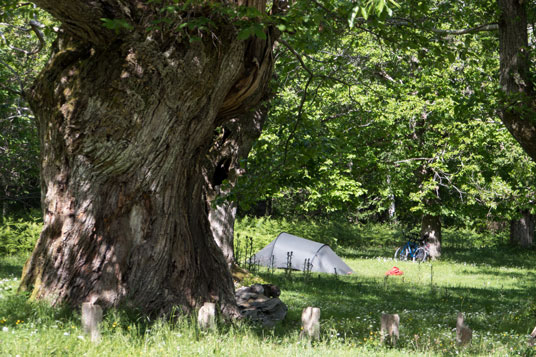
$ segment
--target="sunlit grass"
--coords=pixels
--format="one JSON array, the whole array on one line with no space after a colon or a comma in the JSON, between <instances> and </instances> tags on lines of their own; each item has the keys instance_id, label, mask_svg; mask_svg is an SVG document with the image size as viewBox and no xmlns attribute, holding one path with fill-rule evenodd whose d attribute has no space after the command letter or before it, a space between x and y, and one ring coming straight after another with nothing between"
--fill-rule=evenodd
<instances>
[{"instance_id":1,"label":"sunlit grass","mask_svg":"<svg viewBox=\"0 0 536 357\"><path fill-rule=\"evenodd\" d=\"M270 220L242 222L242 235L252 235L255 247L261 247L273 239L282 230L319 240L323 236L357 273L349 276L314 274L307 276L300 272L293 272L289 279L281 270L272 274L262 267L259 274L263 280L279 285L282 291L281 299L290 307L286 319L273 329L264 329L243 323L221 324L216 332L200 332L189 317L153 321L132 311L117 310L107 311L102 326L102 340L100 344L91 343L81 330L79 312L64 308L51 308L44 303L29 302L24 295L15 294L26 256L0 257L0 356L38 356L61 355L108 356L256 356L396 356L490 355L494 356L519 355L536 355L536 350L527 344L528 334L536 324L536 260L533 252L501 246L505 237L490 237L473 232L446 231L442 260L422 264L394 261L392 257L397 244L404 240L397 227L383 226L354 227L335 224L328 226ZM312 344L299 338L301 310L307 306L321 307L321 340ZM381 312L401 314L401 339L395 348L381 346L379 341L380 317ZM455 324L457 311L465 312L467 324L473 329L473 343L465 349L455 345ZM385 272L395 266L400 267L404 275L385 278ZM464 245L462 240L470 236L471 241Z\"/></svg>"}]
</instances>

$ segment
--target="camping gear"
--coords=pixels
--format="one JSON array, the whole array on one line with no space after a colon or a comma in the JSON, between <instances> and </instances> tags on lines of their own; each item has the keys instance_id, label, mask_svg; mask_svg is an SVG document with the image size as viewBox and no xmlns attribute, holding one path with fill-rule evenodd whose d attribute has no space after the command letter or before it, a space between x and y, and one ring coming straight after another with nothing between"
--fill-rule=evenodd
<instances>
[{"instance_id":1,"label":"camping gear","mask_svg":"<svg viewBox=\"0 0 536 357\"><path fill-rule=\"evenodd\" d=\"M386 276L391 275L403 275L403 273L399 268L395 266L396 267L394 267L385 273Z\"/></svg>"},{"instance_id":2,"label":"camping gear","mask_svg":"<svg viewBox=\"0 0 536 357\"><path fill-rule=\"evenodd\" d=\"M277 268L290 268L296 270L307 270L311 272L318 272L344 275L353 273L352 269L342 261L328 245L309 240L286 233L282 233L268 245L250 258L252 262L259 265Z\"/></svg>"}]
</instances>

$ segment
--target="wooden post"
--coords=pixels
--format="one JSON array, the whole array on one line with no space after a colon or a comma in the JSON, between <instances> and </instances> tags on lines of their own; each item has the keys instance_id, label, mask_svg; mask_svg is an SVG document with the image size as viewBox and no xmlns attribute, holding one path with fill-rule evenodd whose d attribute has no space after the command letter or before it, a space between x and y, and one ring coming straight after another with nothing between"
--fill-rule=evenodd
<instances>
[{"instance_id":1,"label":"wooden post","mask_svg":"<svg viewBox=\"0 0 536 357\"><path fill-rule=\"evenodd\" d=\"M530 335L529 340L528 338L528 343L530 346L534 346L536 343L536 327L535 327Z\"/></svg>"},{"instance_id":2,"label":"wooden post","mask_svg":"<svg viewBox=\"0 0 536 357\"><path fill-rule=\"evenodd\" d=\"M201 329L205 330L210 329L214 329L216 326L216 307L215 303L205 302L203 306L200 309L198 313L198 324Z\"/></svg>"},{"instance_id":3,"label":"wooden post","mask_svg":"<svg viewBox=\"0 0 536 357\"><path fill-rule=\"evenodd\" d=\"M382 312L381 319L381 343L384 343L385 337L390 335L391 343L394 346L399 338L399 325L400 319L398 314L383 314Z\"/></svg>"},{"instance_id":4,"label":"wooden post","mask_svg":"<svg viewBox=\"0 0 536 357\"><path fill-rule=\"evenodd\" d=\"M458 314L456 328L456 341L459 345L463 346L470 343L472 339L472 331L468 326L464 324L464 318L463 313L459 312Z\"/></svg>"},{"instance_id":5,"label":"wooden post","mask_svg":"<svg viewBox=\"0 0 536 357\"><path fill-rule=\"evenodd\" d=\"M102 321L103 315L103 311L101 307L92 303L87 302L82 304L82 313L81 318L83 331L87 334L89 334L92 342L99 342L101 337L99 329L99 325Z\"/></svg>"},{"instance_id":6,"label":"wooden post","mask_svg":"<svg viewBox=\"0 0 536 357\"><path fill-rule=\"evenodd\" d=\"M302 324L302 330L300 334L301 338L305 337L318 340L320 337L320 325L319 321L320 317L320 309L315 307L306 307L302 312L302 318L301 316Z\"/></svg>"}]
</instances>

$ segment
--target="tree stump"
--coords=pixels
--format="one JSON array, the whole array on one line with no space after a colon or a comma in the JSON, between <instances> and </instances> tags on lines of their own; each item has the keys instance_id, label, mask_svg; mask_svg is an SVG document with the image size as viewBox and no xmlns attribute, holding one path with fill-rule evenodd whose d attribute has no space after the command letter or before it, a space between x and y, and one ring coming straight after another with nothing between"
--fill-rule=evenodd
<instances>
[{"instance_id":1,"label":"tree stump","mask_svg":"<svg viewBox=\"0 0 536 357\"><path fill-rule=\"evenodd\" d=\"M83 331L90 336L92 342L100 342L100 337L99 325L102 321L103 315L103 311L101 307L92 303L87 302L82 304L82 310L81 319Z\"/></svg>"},{"instance_id":2,"label":"tree stump","mask_svg":"<svg viewBox=\"0 0 536 357\"><path fill-rule=\"evenodd\" d=\"M394 347L399 337L399 325L400 319L398 314L383 314L382 312L381 319L381 343L385 343L385 337L388 336L390 337L391 343Z\"/></svg>"},{"instance_id":3,"label":"tree stump","mask_svg":"<svg viewBox=\"0 0 536 357\"><path fill-rule=\"evenodd\" d=\"M301 319L302 321L302 330L299 337L305 337L318 340L320 337L320 321L319 323L320 315L320 309L315 307L307 307L303 310Z\"/></svg>"},{"instance_id":4,"label":"tree stump","mask_svg":"<svg viewBox=\"0 0 536 357\"><path fill-rule=\"evenodd\" d=\"M203 306L200 309L198 313L198 324L201 330L215 329L216 325L216 307L215 303L205 302Z\"/></svg>"},{"instance_id":5,"label":"tree stump","mask_svg":"<svg viewBox=\"0 0 536 357\"><path fill-rule=\"evenodd\" d=\"M468 326L464 324L464 317L462 312L458 313L456 328L456 341L461 347L470 343L472 339L472 331Z\"/></svg>"}]
</instances>

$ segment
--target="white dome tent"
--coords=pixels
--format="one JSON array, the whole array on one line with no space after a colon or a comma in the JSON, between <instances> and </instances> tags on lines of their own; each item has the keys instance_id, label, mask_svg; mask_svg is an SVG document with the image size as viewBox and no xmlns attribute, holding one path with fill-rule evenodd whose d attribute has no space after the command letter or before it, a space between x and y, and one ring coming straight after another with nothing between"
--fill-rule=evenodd
<instances>
[{"instance_id":1,"label":"white dome tent","mask_svg":"<svg viewBox=\"0 0 536 357\"><path fill-rule=\"evenodd\" d=\"M251 257L251 261L262 266L278 268L287 268L287 254L292 252L291 268L297 270L304 270L306 259L313 265L309 268L311 272L317 272L344 275L353 273L352 269L342 261L328 245L295 236L288 233L282 233L269 244Z\"/></svg>"}]
</instances>

